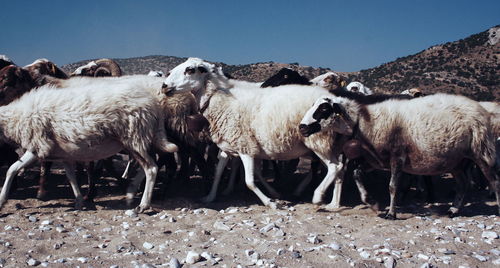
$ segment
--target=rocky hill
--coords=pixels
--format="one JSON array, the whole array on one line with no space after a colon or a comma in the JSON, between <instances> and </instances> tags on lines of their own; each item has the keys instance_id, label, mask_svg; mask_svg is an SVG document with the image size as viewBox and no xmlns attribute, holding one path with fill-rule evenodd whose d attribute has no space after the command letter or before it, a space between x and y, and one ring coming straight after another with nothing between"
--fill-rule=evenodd
<instances>
[{"instance_id":1,"label":"rocky hill","mask_svg":"<svg viewBox=\"0 0 500 268\"><path fill-rule=\"evenodd\" d=\"M488 30L457 41L431 47L416 54L400 58L392 62L386 63L374 68L351 73L344 73L337 71L347 77L349 81L359 81L378 92L397 92L414 87L421 87L426 93L445 92L466 95L478 100L500 100L500 25ZM223 66L224 71L236 78L251 81L262 81L284 67L295 70L307 77L311 78L331 70L327 68L304 66L294 63L290 64L269 62L240 65L229 65L218 62L218 64ZM166 73L175 66L186 60L186 58L167 56L147 56L134 58L116 59L125 74L145 74L152 70L160 70ZM91 60L86 60L62 66L66 71L71 71Z\"/></svg>"},{"instance_id":2,"label":"rocky hill","mask_svg":"<svg viewBox=\"0 0 500 268\"><path fill-rule=\"evenodd\" d=\"M488 30L454 42L434 46L416 54L404 57L377 67L365 70L349 75L349 79L355 79L365 84L376 91L400 92L405 89L419 87L428 92L445 92L465 95L480 100L500 100L500 25Z\"/></svg>"}]
</instances>

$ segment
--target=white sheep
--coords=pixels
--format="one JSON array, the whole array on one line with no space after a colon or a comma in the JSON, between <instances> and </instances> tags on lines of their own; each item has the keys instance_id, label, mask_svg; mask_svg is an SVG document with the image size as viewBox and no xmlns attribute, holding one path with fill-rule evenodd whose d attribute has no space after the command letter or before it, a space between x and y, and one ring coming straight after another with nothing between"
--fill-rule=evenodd
<instances>
[{"instance_id":1,"label":"white sheep","mask_svg":"<svg viewBox=\"0 0 500 268\"><path fill-rule=\"evenodd\" d=\"M360 144L364 151L363 157L373 168L391 170L390 193L390 205L387 218L396 218L395 205L397 185L402 172L420 175L438 175L448 172L452 173L457 182L457 194L452 206L449 210L450 215L456 215L463 204L467 184L462 165L470 160L477 164L495 192L500 211L500 180L494 171L495 161L495 148L493 136L490 127L490 115L478 103L463 96L438 94L409 100L393 100L367 105L360 104L356 101L338 97L320 97L311 109L305 114L300 126L302 135L312 137L325 131L333 130L340 134L349 136Z\"/></svg>"},{"instance_id":2,"label":"white sheep","mask_svg":"<svg viewBox=\"0 0 500 268\"><path fill-rule=\"evenodd\" d=\"M324 162L328 169L325 179L315 191L313 199L314 203L320 203L326 189L325 185L329 185L343 165L333 156L337 154L332 147L334 132L327 133L307 138L301 136L297 127L303 115L320 95L328 94L323 88L314 86L289 85L272 88L259 88L253 83L227 79L223 74L221 69L200 59L194 58L189 59L171 70L169 75L164 82L168 90L188 90L193 92L197 98L200 105L200 110L209 122L209 132L213 142L225 153L240 156L244 166L246 186L257 195L264 205L276 207L277 203L273 201L258 189L254 183L254 167L255 159L285 160L297 158L309 154L312 150ZM209 201L214 199L223 168L228 161L223 158L217 167L214 185L210 194L204 200ZM340 187L336 187L334 199L340 197ZM207 87L209 82L215 86Z\"/></svg>"},{"instance_id":3,"label":"white sheep","mask_svg":"<svg viewBox=\"0 0 500 268\"><path fill-rule=\"evenodd\" d=\"M165 75L163 71L155 71L151 70L147 75L149 76L158 77L164 77Z\"/></svg>"},{"instance_id":4,"label":"white sheep","mask_svg":"<svg viewBox=\"0 0 500 268\"><path fill-rule=\"evenodd\" d=\"M361 83L356 81L349 83L346 88L346 89L350 91L357 92L361 93L365 95L371 95L374 93L369 88L365 86Z\"/></svg>"},{"instance_id":5,"label":"white sheep","mask_svg":"<svg viewBox=\"0 0 500 268\"><path fill-rule=\"evenodd\" d=\"M163 114L159 103L164 96L162 92L162 79L144 76L134 76L121 78L76 78L59 81L59 85L65 84L70 86L63 89L56 88L52 85L47 85L25 94L19 99L6 106L0 107L0 140L16 143L27 152L9 168L4 185L0 194L0 207L6 203L8 191L14 176L20 169L29 165L38 159L63 161L66 172L76 198L76 209L81 208L83 200L75 178L73 163L77 161L91 161L105 158L113 155L125 148L142 166L146 174L146 188L140 204L135 210L142 212L150 206L152 192L157 172L157 167L149 152L154 148L169 152L177 151L177 147L168 141L165 134Z\"/></svg>"}]
</instances>

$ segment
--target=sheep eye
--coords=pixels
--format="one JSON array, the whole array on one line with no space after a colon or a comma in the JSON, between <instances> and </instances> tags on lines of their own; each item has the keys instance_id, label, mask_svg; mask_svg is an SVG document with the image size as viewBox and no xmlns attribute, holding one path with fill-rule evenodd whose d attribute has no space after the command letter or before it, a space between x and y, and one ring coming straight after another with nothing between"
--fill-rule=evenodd
<instances>
[{"instance_id":1,"label":"sheep eye","mask_svg":"<svg viewBox=\"0 0 500 268\"><path fill-rule=\"evenodd\" d=\"M200 73L205 73L209 71L204 67L198 67L198 71L199 69Z\"/></svg>"},{"instance_id":2,"label":"sheep eye","mask_svg":"<svg viewBox=\"0 0 500 268\"><path fill-rule=\"evenodd\" d=\"M196 69L195 71L195 68L189 67L187 67L185 71L185 73L190 74L190 75L195 73Z\"/></svg>"}]
</instances>

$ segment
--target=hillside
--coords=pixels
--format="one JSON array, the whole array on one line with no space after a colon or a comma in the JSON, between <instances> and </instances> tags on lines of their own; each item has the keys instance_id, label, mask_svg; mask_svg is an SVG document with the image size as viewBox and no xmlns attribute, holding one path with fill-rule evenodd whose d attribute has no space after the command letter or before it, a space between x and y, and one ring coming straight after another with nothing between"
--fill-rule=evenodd
<instances>
[{"instance_id":1,"label":"hillside","mask_svg":"<svg viewBox=\"0 0 500 268\"><path fill-rule=\"evenodd\" d=\"M411 87L419 87L428 92L445 92L465 95L480 100L500 100L500 25L488 30L454 42L434 46L414 55L407 56L371 69L361 71L349 76L350 79L356 79L376 91L400 92Z\"/></svg>"},{"instance_id":2,"label":"hillside","mask_svg":"<svg viewBox=\"0 0 500 268\"><path fill-rule=\"evenodd\" d=\"M427 93L444 92L466 95L478 100L500 100L500 25L488 30L457 41L431 47L416 54L399 58L395 61L383 64L377 67L352 73L340 73L346 76L349 81L359 81L378 92L400 92L411 87L420 87ZM311 78L331 70L327 68L316 68L308 66L302 66L297 63L284 64L283 63L266 62L242 65L229 65L222 63L216 63L222 66L224 70L235 78L251 81L262 81L284 67L295 70L307 77ZM170 69L184 61L186 58L167 56L147 56L134 58L116 59L125 74L145 74L152 70L161 70L167 73ZM68 73L90 60L86 60L62 66Z\"/></svg>"}]
</instances>

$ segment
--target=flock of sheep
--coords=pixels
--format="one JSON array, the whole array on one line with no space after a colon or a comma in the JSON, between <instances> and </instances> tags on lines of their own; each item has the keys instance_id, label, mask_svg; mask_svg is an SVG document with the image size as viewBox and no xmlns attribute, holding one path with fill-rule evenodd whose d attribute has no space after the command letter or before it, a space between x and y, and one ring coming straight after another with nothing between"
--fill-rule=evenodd
<instances>
[{"instance_id":1,"label":"flock of sheep","mask_svg":"<svg viewBox=\"0 0 500 268\"><path fill-rule=\"evenodd\" d=\"M162 72L152 72L148 75L121 75L121 70L115 62L105 59L91 62L78 68L69 76L50 61L41 59L25 67L18 67L4 56L0 56L0 140L3 144L1 149L10 164L0 196L0 208L6 203L10 187L17 173L37 161L62 161L66 174L76 198L75 208L82 209L84 197L80 191L75 174L75 163L80 162L90 163L108 158L120 152L128 154L132 160L127 167L137 164L142 168L131 181L127 190L127 200L130 204L145 177L145 187L137 212L143 212L150 207L156 177L161 166L166 164L167 172L175 172L180 161L180 174L188 175L190 157L203 175L210 175L216 162L213 186L203 201L212 202L216 197L223 172L231 159L241 158L246 186L267 206L274 208L280 207L279 193L261 176L261 160L293 160L315 154L326 168L326 175L314 192L313 203L321 203L328 187L335 181L333 198L326 208L339 208L344 173L352 171L363 202L375 207L364 186L361 176L363 170L378 169L390 171L390 205L387 218L396 218L395 204L398 185L403 172L418 175L438 175L451 172L457 183L457 193L449 213L456 216L464 202L464 196L470 183L464 167L474 162L485 176L500 208L499 158L495 147L500 136L500 110L497 102L480 103L461 96L438 94L425 96L416 88L399 95L375 94L358 82L347 84L339 75L330 72L310 80L289 69L284 69L262 83L235 80L224 74L221 68L197 58L191 58L174 68L164 77ZM229 188L234 184L238 162L233 160ZM311 173L294 192L299 195L312 179ZM255 177L259 179L272 199L256 186ZM46 178L42 175L40 186L42 190ZM23 155L17 160L16 147ZM93 189L93 182L89 181L89 189Z\"/></svg>"}]
</instances>

